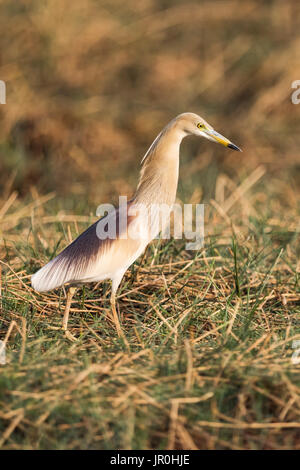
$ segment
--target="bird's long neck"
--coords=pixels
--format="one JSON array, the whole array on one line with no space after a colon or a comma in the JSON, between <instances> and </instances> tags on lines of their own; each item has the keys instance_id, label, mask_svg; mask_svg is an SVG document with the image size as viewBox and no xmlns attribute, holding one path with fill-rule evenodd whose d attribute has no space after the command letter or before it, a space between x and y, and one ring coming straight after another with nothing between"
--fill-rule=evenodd
<instances>
[{"instance_id":1,"label":"bird's long neck","mask_svg":"<svg viewBox=\"0 0 300 470\"><path fill-rule=\"evenodd\" d=\"M175 125L171 123L162 131L152 144L146 154L143 160L143 164L137 189L134 198L134 202L147 205L152 204L165 204L172 205L175 201L178 181L179 163L179 151L180 145L185 133Z\"/></svg>"}]
</instances>

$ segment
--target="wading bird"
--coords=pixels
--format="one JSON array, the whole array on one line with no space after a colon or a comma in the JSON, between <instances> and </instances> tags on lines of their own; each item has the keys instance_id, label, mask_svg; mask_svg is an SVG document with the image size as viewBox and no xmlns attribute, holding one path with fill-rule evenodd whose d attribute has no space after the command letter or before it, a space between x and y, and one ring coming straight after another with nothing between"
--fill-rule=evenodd
<instances>
[{"instance_id":1,"label":"wading bird","mask_svg":"<svg viewBox=\"0 0 300 470\"><path fill-rule=\"evenodd\" d=\"M182 139L189 135L196 135L221 144L235 150L241 150L226 138L214 130L204 119L193 113L183 113L172 120L160 133L152 143L142 160L142 167L139 181L134 197L126 204L122 205L114 212L109 213L91 226L77 238L57 256L38 271L31 278L32 286L36 291L43 292L58 288L64 285L68 285L67 297L62 328L71 336L67 329L71 300L77 285L109 279L112 281L111 304L114 322L119 336L123 335L116 309L115 295L124 274L129 267L142 253L150 241L157 235L159 228L156 216L150 218L145 216L145 210L139 209L162 205L169 207L169 214L175 201L178 180L179 162L179 150ZM115 225L114 237L107 236L107 227Z\"/></svg>"}]
</instances>

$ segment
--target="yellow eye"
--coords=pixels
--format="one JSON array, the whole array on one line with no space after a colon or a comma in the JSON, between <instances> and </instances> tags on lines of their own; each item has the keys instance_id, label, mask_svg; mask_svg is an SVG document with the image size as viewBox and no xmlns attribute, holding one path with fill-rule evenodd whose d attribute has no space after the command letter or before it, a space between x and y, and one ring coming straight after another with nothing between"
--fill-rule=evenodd
<instances>
[{"instance_id":1,"label":"yellow eye","mask_svg":"<svg viewBox=\"0 0 300 470\"><path fill-rule=\"evenodd\" d=\"M198 123L197 126L199 128L205 128L204 124L200 123Z\"/></svg>"}]
</instances>

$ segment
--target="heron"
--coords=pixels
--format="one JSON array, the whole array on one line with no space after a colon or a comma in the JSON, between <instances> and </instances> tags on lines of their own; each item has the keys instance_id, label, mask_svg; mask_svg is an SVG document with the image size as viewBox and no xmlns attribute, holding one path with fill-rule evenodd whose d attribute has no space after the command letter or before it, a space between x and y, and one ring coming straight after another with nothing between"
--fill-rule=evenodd
<instances>
[{"instance_id":1,"label":"heron","mask_svg":"<svg viewBox=\"0 0 300 470\"><path fill-rule=\"evenodd\" d=\"M198 115L190 112L180 114L169 122L156 137L142 159L141 164L140 178L133 198L98 220L80 235L53 259L31 276L32 287L35 291L44 292L59 288L66 285L67 289L67 294L62 326L65 333L73 336L68 330L68 321L72 298L78 286L88 283L108 280L112 281L110 301L112 313L112 317L118 336L124 336L119 320L116 304L116 292L126 271L144 251L147 246L157 235L161 227L157 223L157 217L150 218L145 216L145 208L162 205L168 208L170 215L176 196L179 172L179 161L180 145L183 139L189 135L199 136L237 151L242 150L215 130L211 125ZM109 225L114 226L114 237L107 236L107 229Z\"/></svg>"}]
</instances>

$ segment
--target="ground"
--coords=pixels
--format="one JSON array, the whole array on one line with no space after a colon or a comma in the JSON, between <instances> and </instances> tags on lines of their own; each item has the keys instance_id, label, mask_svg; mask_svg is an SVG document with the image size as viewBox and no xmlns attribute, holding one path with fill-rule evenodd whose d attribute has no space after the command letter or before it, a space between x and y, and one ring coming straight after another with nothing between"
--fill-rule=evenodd
<instances>
[{"instance_id":1,"label":"ground","mask_svg":"<svg viewBox=\"0 0 300 470\"><path fill-rule=\"evenodd\" d=\"M37 199L27 206L20 207L5 220L13 226L6 240L7 262L2 261L2 304L1 329L7 340L7 364L2 367L0 379L2 446L7 449L85 449L143 449L147 448L172 449L247 449L298 448L300 427L299 364L292 360L293 341L300 340L298 277L296 270L297 227L290 210L287 217L274 195L270 198L268 184L261 185L243 194L246 181L223 201L223 210L219 209L216 201L206 207L206 235L204 248L198 251L186 251L184 240L156 240L130 269L123 280L118 298L121 321L128 344L118 337L110 318L109 283L87 286L78 291L72 303L69 328L78 341L71 343L60 329L65 298L63 290L38 295L30 288L30 274L62 248L84 224L78 216L51 215L47 203ZM230 218L225 212L229 202L235 200L231 209L236 215ZM261 212L264 199L272 200L267 211Z\"/></svg>"},{"instance_id":2,"label":"ground","mask_svg":"<svg viewBox=\"0 0 300 470\"><path fill-rule=\"evenodd\" d=\"M26 1L2 4L0 17L1 37L0 77L6 84L6 105L0 104L0 274L0 339L6 344L6 363L0 366L0 448L10 449L300 449L300 371L298 342L300 338L299 253L299 146L300 106L292 103L293 82L300 79L296 66L299 62L300 2L237 0L127 0L70 2L66 0ZM33 292L29 277L94 221L98 204L116 203L119 195L133 196L142 157L159 131L177 114L189 111L202 115L216 130L243 149L242 154L194 137L185 139L181 147L178 203L205 203L205 244L199 251L186 251L185 240L154 241L127 272L118 292L118 308L127 343L118 337L110 317L110 282L87 286L77 291L72 303L69 326L77 341L71 343L60 328L66 298L63 289L45 294Z\"/></svg>"}]
</instances>

